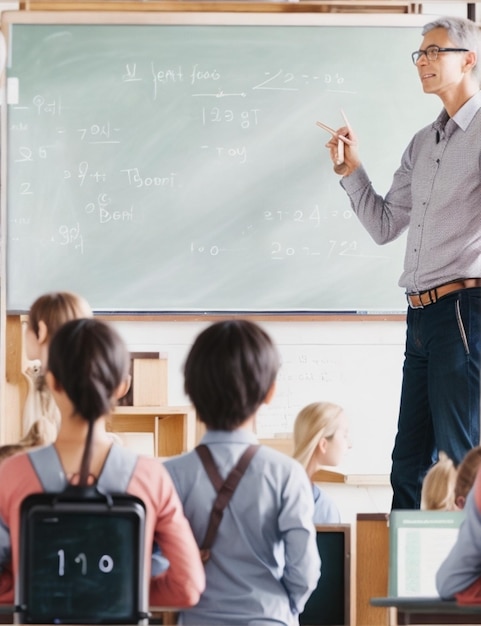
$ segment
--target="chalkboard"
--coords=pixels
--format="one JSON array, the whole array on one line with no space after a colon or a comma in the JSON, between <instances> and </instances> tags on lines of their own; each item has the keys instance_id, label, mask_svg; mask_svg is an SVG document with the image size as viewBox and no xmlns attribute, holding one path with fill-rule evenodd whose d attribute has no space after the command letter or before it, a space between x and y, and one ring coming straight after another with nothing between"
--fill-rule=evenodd
<instances>
[{"instance_id":1,"label":"chalkboard","mask_svg":"<svg viewBox=\"0 0 481 626\"><path fill-rule=\"evenodd\" d=\"M22 502L21 519L21 539L19 585L20 608L23 614L21 623L137 624L145 600L143 570L145 507L138 498L118 494L110 497L111 502L90 500L60 501L61 494L42 493L29 496Z\"/></svg>"},{"instance_id":2,"label":"chalkboard","mask_svg":"<svg viewBox=\"0 0 481 626\"><path fill-rule=\"evenodd\" d=\"M301 626L342 626L350 624L351 554L351 538L350 525L332 525L316 525L316 540L321 562L321 574L316 588L308 599L303 612L298 619Z\"/></svg>"},{"instance_id":3,"label":"chalkboard","mask_svg":"<svg viewBox=\"0 0 481 626\"><path fill-rule=\"evenodd\" d=\"M84 294L96 311L131 312L397 312L405 310L405 299L397 281L402 270L404 239L380 248L373 242L354 216L324 147L329 135L315 125L316 119L338 128L342 107L359 136L363 160L379 192L386 193L403 150L414 132L435 118L441 106L436 98L424 95L409 54L421 44L421 16L368 16L296 14L115 14L11 12L6 14L3 27L8 42L7 107L3 106L6 204L6 278L7 310L22 313L42 291L67 288Z\"/></svg>"}]
</instances>

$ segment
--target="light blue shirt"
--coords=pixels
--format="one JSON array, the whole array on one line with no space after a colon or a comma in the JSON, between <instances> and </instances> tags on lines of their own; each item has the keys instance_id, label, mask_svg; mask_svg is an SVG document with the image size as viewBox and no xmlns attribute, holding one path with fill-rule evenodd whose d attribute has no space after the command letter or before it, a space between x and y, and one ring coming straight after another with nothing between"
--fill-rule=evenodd
<instances>
[{"instance_id":1,"label":"light blue shirt","mask_svg":"<svg viewBox=\"0 0 481 626\"><path fill-rule=\"evenodd\" d=\"M315 524L321 525L326 524L339 524L341 521L340 513L336 505L330 496L324 491L320 489L317 485L313 484L312 489L315 507L313 520Z\"/></svg>"},{"instance_id":2,"label":"light blue shirt","mask_svg":"<svg viewBox=\"0 0 481 626\"><path fill-rule=\"evenodd\" d=\"M206 568L207 585L198 605L180 614L180 623L194 625L228 625L259 626L265 624L289 625L298 624L298 616L316 585L320 574L320 560L317 548L313 518L314 509L311 486L303 467L296 461L266 446L261 446L251 461L224 513ZM216 494L196 452L192 451L165 462L182 502L198 545L202 544L206 531L210 513ZM248 445L258 443L254 433L242 430L230 431L208 431L201 442L208 445L222 478L226 478Z\"/></svg>"},{"instance_id":3,"label":"light blue shirt","mask_svg":"<svg viewBox=\"0 0 481 626\"><path fill-rule=\"evenodd\" d=\"M436 574L436 587L439 594L443 599L451 599L459 592L465 590L481 576L481 514L476 505L474 490L472 488L467 497L464 509L465 517L459 529L457 540Z\"/></svg>"}]
</instances>

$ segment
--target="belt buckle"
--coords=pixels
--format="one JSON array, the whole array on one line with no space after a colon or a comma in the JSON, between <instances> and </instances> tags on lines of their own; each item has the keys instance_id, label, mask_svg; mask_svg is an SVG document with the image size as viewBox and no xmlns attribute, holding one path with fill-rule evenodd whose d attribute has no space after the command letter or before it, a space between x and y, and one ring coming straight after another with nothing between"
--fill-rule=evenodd
<instances>
[{"instance_id":1,"label":"belt buckle","mask_svg":"<svg viewBox=\"0 0 481 626\"><path fill-rule=\"evenodd\" d=\"M413 293L407 294L407 298L409 306L413 309L424 309L425 305L423 304L420 292L416 292L418 293ZM419 305L414 305L411 300L411 296L417 297L419 301Z\"/></svg>"}]
</instances>

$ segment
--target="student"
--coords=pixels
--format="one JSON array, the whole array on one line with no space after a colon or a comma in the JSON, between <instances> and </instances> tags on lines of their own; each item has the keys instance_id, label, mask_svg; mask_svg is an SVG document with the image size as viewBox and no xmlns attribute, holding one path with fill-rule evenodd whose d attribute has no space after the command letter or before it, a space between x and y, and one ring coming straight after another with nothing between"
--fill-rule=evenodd
<instances>
[{"instance_id":1,"label":"student","mask_svg":"<svg viewBox=\"0 0 481 626\"><path fill-rule=\"evenodd\" d=\"M473 20L445 16L423 26L421 47L412 53L412 60L425 93L439 96L443 106L438 118L415 134L405 151L385 198L376 192L360 160L356 135L348 123L327 144L334 164L338 159L338 142L345 143L343 164L334 167L342 176L341 185L348 194L353 211L376 242L382 245L391 242L407 230L407 239L404 268L398 284L406 291L408 303L406 344L398 427L392 455L391 483L393 488L392 509L419 508L423 478L439 450L444 450L457 465L471 447L479 444L480 426L481 308L481 221L478 216L481 199L481 179L479 172L481 153L481 91L481 30ZM382 150L390 149L387 140Z\"/></svg>"},{"instance_id":2,"label":"student","mask_svg":"<svg viewBox=\"0 0 481 626\"><path fill-rule=\"evenodd\" d=\"M158 606L190 606L197 602L205 584L205 576L198 549L169 475L156 459L138 456L128 449L114 443L105 428L106 418L129 385L129 353L117 332L104 322L92 318L69 321L60 328L51 340L45 380L61 413L60 429L55 443L27 453L20 453L4 461L0 466L0 561L2 572L0 576L1 602L13 603L12 589L5 589L9 584L8 570L11 566L14 578L18 568L19 552L19 505L28 494L44 491L61 491L70 484L86 485L95 484L104 492L126 492L141 498L147 509L145 551L146 563L150 563L151 551L154 538L171 564L163 575L150 579L150 604Z\"/></svg>"},{"instance_id":3,"label":"student","mask_svg":"<svg viewBox=\"0 0 481 626\"><path fill-rule=\"evenodd\" d=\"M181 624L223 626L244 624L290 626L298 623L298 616L319 579L320 563L315 536L312 493L306 473L296 461L268 447L258 446L225 510L205 565L207 584L199 602L194 608L181 613ZM269 336L257 324L242 320L214 322L197 337L188 355L184 368L185 389L207 431L202 441L213 456L215 466L224 480L250 445L258 443L254 432L256 414L260 406L271 399L279 366L279 355ZM165 465L172 477L199 546L203 545L216 492L203 466L199 453L195 450L166 461Z\"/></svg>"},{"instance_id":4,"label":"student","mask_svg":"<svg viewBox=\"0 0 481 626\"><path fill-rule=\"evenodd\" d=\"M458 602L469 604L473 603L481 604L481 473L478 472L472 489L468 494L464 508L465 518L460 527L456 542L446 558L441 565L436 575L436 585L439 595L445 599L457 598Z\"/></svg>"},{"instance_id":5,"label":"student","mask_svg":"<svg viewBox=\"0 0 481 626\"><path fill-rule=\"evenodd\" d=\"M468 452L457 469L457 476L454 491L456 507L461 510L465 505L467 496L473 485L481 463L481 446L476 446Z\"/></svg>"},{"instance_id":6,"label":"student","mask_svg":"<svg viewBox=\"0 0 481 626\"><path fill-rule=\"evenodd\" d=\"M443 452L440 452L438 462L432 466L425 476L423 483L421 497L421 509L426 510L451 511L456 510L455 501L455 487L457 476L457 471L452 460Z\"/></svg>"},{"instance_id":7,"label":"student","mask_svg":"<svg viewBox=\"0 0 481 626\"><path fill-rule=\"evenodd\" d=\"M340 523L341 519L337 507L332 499L313 482L314 474L324 466L335 466L339 464L350 446L348 423L344 410L340 406L327 402L315 402L304 407L298 414L295 420L293 432L294 444L294 458L301 463L311 481L315 505L314 524Z\"/></svg>"},{"instance_id":8,"label":"student","mask_svg":"<svg viewBox=\"0 0 481 626\"><path fill-rule=\"evenodd\" d=\"M45 443L49 443L55 440L59 424L60 416L58 409L45 383L44 368L47 360L49 343L52 337L61 325L70 320L79 318L92 317L92 312L90 306L81 296L70 292L51 292L42 295L34 301L29 310L27 326L25 334L25 348L26 358L31 361L39 361L40 367L28 367L25 375L30 385L30 392L27 398L24 410L24 433L28 432L34 422L39 421L38 428Z\"/></svg>"}]
</instances>

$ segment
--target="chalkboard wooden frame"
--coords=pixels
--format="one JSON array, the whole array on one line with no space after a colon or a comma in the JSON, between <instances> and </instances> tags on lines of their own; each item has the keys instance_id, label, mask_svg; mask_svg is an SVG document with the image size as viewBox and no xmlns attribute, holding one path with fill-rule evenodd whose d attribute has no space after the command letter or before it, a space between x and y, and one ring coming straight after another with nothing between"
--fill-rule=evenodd
<instances>
[{"instance_id":1,"label":"chalkboard wooden frame","mask_svg":"<svg viewBox=\"0 0 481 626\"><path fill-rule=\"evenodd\" d=\"M402 291L395 283L401 271L403 245L398 245L394 273L387 279L383 271L377 272L368 267L359 274L350 272L359 259L353 261L350 269L341 269L339 281L335 275L319 286L323 279L315 265L307 266L310 277L297 279L307 272L303 265L292 268L287 284L282 282L283 272L271 275L272 260L264 266L255 263L246 269L239 267L234 274L227 299L211 300L208 287L193 298L184 284L177 293L173 292L167 305L163 304L162 296L154 295L158 288L154 279L149 278L143 287L136 287L140 273L119 281L111 287L115 274L108 275L105 282L97 278L99 262L84 266L70 265L61 254L49 265L42 268L25 290L21 285L24 276L32 276L41 255L36 254L35 261L24 258L38 247L38 242L24 236L22 220L26 219L22 207L17 213L14 186L27 190L25 179L10 179L16 157L9 136L13 131L11 118L2 111L2 153L7 156L2 161L2 255L2 290L8 313L23 313L40 293L53 289L72 289L85 295L97 313L121 315L216 315L253 314L274 317L278 315L304 318L321 315L369 315L388 317L402 315L405 307ZM24 24L36 28L53 24L67 27L83 25L132 27L142 25L190 27L233 26L288 29L310 27L369 29L409 29L418 35L427 17L420 15L374 15L296 14L162 13L156 14L132 13L42 12L6 12L2 26L11 53L15 45L15 28ZM313 125L312 134L316 152L307 150L306 163L318 158L320 172L331 166L322 147L326 139ZM61 224L62 233L57 233L56 249L76 248L79 229L72 224ZM362 295L375 283L378 296L358 303L333 297L339 290L347 293L358 290ZM305 281L302 285L304 292L317 289L324 295L319 299L307 302L289 294L299 280ZM132 253L132 249L121 250L126 241L120 237L118 251L107 257L105 265L111 265ZM195 265L202 265L206 245L191 240L191 247L200 259ZM8 77L8 110L15 101L15 76ZM48 115L53 105L43 97L43 102L35 101L39 115ZM329 171L329 179L343 201L345 212L350 211L347 198L338 190L336 176ZM338 230L337 246L344 246L339 256L349 257L350 241L341 241L342 230ZM206 282L212 277L212 265L205 263L194 280L204 277ZM249 237L249 220L243 223L242 237ZM250 297L250 290L253 283L260 284L255 298ZM369 239L359 224L356 229L364 238L363 247ZM111 300L102 301L103 293L112 288ZM410 127L402 133L404 144L410 139ZM59 267L66 273L50 277ZM292 228L295 215L292 211L288 228ZM293 248L279 244L287 254ZM272 211L265 211L271 220L276 219ZM41 205L43 211L48 198L42 197ZM98 280L95 290L90 290L91 283ZM226 281L226 276L222 275L214 281ZM396 150L394 161L400 157L400 150ZM21 245L15 249L15 243L20 237ZM219 245L210 247L219 254ZM270 246L271 258L274 253L272 240ZM421 108L424 96L418 94ZM122 213L116 213L116 219L122 220ZM327 119L332 125L337 125L335 120ZM413 122L413 130L421 125ZM281 299L275 298L278 289ZM383 299L388 290L390 295Z\"/></svg>"}]
</instances>

